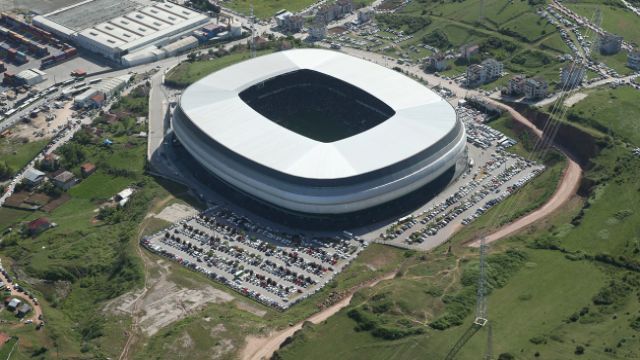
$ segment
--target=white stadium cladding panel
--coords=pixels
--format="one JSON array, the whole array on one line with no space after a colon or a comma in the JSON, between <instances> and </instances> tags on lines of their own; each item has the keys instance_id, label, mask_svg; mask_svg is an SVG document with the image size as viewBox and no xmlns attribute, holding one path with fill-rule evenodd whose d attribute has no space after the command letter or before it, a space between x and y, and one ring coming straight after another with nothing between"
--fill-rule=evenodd
<instances>
[{"instance_id":1,"label":"white stadium cladding panel","mask_svg":"<svg viewBox=\"0 0 640 360\"><path fill-rule=\"evenodd\" d=\"M301 49L279 52L238 63L210 75L195 83L184 91L173 118L174 133L189 153L202 165L218 178L253 197L289 211L312 214L343 214L367 209L394 200L426 185L447 171L455 168L456 176L466 165L466 136L464 127L450 104L431 90L402 74L370 62L329 50ZM354 113L369 114L378 120L367 123L368 119L355 118L336 123L336 131L343 131L340 127L352 128L339 137L329 133L323 138L291 130L280 123L288 122L265 117L264 111L278 115L279 109L269 108L270 103L285 107L289 113L299 114L295 106L317 106L329 113L338 111L340 116L348 116L350 110L346 102L353 102ZM344 99L345 103L322 104L324 93L329 98ZM325 125L309 120L310 134ZM292 104L280 94L304 96ZM304 125L304 119L293 119L290 126Z\"/></svg>"}]
</instances>

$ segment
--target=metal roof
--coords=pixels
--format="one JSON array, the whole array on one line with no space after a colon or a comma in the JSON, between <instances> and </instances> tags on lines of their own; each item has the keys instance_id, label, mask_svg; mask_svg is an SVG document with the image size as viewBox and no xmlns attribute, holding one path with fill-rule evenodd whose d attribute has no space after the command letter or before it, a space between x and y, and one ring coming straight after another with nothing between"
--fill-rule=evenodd
<instances>
[{"instance_id":1,"label":"metal roof","mask_svg":"<svg viewBox=\"0 0 640 360\"><path fill-rule=\"evenodd\" d=\"M451 105L434 92L406 76L382 66L334 51L315 49L296 49L272 54L241 62L205 77L185 90L181 98L181 108L197 127L217 142L234 152L264 166L289 175L313 179L334 179L355 176L386 167L408 158L431 146L453 129L456 123L456 113ZM377 126L354 136L330 143L319 142L293 132L269 120L244 103L238 95L242 90L272 77L299 69L311 69L342 80L358 87L381 100L395 110L395 115Z\"/></svg>"}]
</instances>

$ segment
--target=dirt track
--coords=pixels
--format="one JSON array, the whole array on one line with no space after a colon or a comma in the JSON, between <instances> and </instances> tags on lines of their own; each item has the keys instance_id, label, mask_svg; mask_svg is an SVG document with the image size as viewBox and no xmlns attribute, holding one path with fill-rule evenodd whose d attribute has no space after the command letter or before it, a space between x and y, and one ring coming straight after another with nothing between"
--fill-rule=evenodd
<instances>
[{"instance_id":1,"label":"dirt track","mask_svg":"<svg viewBox=\"0 0 640 360\"><path fill-rule=\"evenodd\" d=\"M15 296L19 297L23 302L27 302L32 309L32 313L24 318L23 317L23 321L31 320L35 323L37 322L39 318L42 314L42 310L39 304L36 306L35 302L23 293L21 293L14 289L13 287L15 283L9 283L5 277L1 272L0 274L0 281L4 282L7 288L10 292L12 297ZM20 325L24 325L24 322L20 323Z\"/></svg>"},{"instance_id":2,"label":"dirt track","mask_svg":"<svg viewBox=\"0 0 640 360\"><path fill-rule=\"evenodd\" d=\"M486 243L490 243L496 241L525 228L533 223L538 221L548 216L567 202L576 192L580 182L582 172L579 166L573 160L569 159L560 183L554 194L543 206L531 213L513 222L508 224L494 232L486 236ZM479 240L467 244L472 247L480 247L480 240Z\"/></svg>"},{"instance_id":3,"label":"dirt track","mask_svg":"<svg viewBox=\"0 0 640 360\"><path fill-rule=\"evenodd\" d=\"M485 240L488 243L498 240L525 228L533 223L546 217L566 203L576 192L580 183L582 171L579 165L565 153L568 163L560 182L554 194L542 207L527 215L509 224L486 236ZM509 112L512 117L517 121L531 129L538 137L542 137L542 131L522 115L510 107L501 103L488 99L492 103L504 110ZM479 240L467 244L472 247L480 247L480 240Z\"/></svg>"},{"instance_id":4,"label":"dirt track","mask_svg":"<svg viewBox=\"0 0 640 360\"><path fill-rule=\"evenodd\" d=\"M303 321L281 331L272 333L267 337L257 337L251 336L247 338L247 344L243 349L241 355L241 360L253 360L270 359L273 354L287 338L291 336L297 331L302 328ZM309 321L315 324L319 323L327 319L348 305L356 291L364 287L373 287L381 281L390 279L394 277L396 273L391 273L369 282L351 291L349 295L340 301L329 307L309 317L304 321Z\"/></svg>"}]
</instances>

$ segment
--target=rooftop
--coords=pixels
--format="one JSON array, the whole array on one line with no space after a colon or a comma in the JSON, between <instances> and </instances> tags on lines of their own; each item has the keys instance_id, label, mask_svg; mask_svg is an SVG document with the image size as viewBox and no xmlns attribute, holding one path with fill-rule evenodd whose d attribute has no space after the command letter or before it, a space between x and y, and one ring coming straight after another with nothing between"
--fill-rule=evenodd
<instances>
[{"instance_id":1,"label":"rooftop","mask_svg":"<svg viewBox=\"0 0 640 360\"><path fill-rule=\"evenodd\" d=\"M180 101L183 111L199 129L221 145L242 156L264 166L289 175L305 178L325 179L350 177L381 169L411 157L432 146L455 128L457 121L456 113L451 105L428 88L404 75L379 65L334 51L315 49L298 49L279 52L238 63L212 74L197 82L184 91ZM321 142L287 129L268 119L245 103L238 94L244 90L273 77L303 69L312 70L348 83L383 102L395 112L388 120L355 135L331 142ZM223 112L226 116L214 116Z\"/></svg>"},{"instance_id":2,"label":"rooftop","mask_svg":"<svg viewBox=\"0 0 640 360\"><path fill-rule=\"evenodd\" d=\"M60 9L49 14L45 15L49 20L75 31L79 31L108 20L125 14L134 10L142 6L141 4L130 0L88 0Z\"/></svg>"}]
</instances>

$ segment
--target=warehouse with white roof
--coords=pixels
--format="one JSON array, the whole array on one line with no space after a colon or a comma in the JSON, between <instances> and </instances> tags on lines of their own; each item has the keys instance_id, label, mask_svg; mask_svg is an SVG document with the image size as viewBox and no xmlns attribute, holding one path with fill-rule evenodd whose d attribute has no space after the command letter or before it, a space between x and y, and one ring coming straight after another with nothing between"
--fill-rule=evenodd
<instances>
[{"instance_id":1,"label":"warehouse with white roof","mask_svg":"<svg viewBox=\"0 0 640 360\"><path fill-rule=\"evenodd\" d=\"M118 62L124 56L149 46L160 46L168 44L176 40L195 29L209 22L209 18L205 15L170 2L156 2L151 5L145 5L129 0L87 0L74 5L59 9L51 13L33 18L33 24L73 42L79 46Z\"/></svg>"},{"instance_id":2,"label":"warehouse with white roof","mask_svg":"<svg viewBox=\"0 0 640 360\"><path fill-rule=\"evenodd\" d=\"M314 214L343 214L367 209L394 200L426 185L448 171L459 175L467 166L466 137L464 127L450 104L428 88L397 72L369 62L337 52L315 49L301 49L281 52L245 61L216 72L195 83L185 90L173 118L174 133L190 154L216 177L251 197L291 212Z\"/></svg>"}]
</instances>

